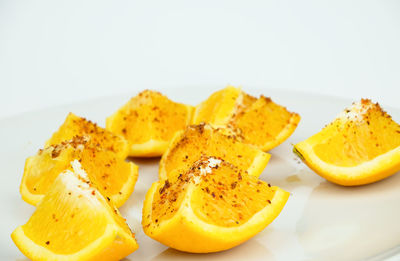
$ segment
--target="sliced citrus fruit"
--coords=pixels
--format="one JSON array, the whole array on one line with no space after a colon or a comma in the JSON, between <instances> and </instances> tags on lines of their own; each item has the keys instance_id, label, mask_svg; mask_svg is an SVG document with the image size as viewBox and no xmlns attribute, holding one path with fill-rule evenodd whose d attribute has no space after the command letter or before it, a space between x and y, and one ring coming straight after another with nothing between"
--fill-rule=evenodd
<instances>
[{"instance_id":1,"label":"sliced citrus fruit","mask_svg":"<svg viewBox=\"0 0 400 261\"><path fill-rule=\"evenodd\" d=\"M167 180L161 180L153 184L146 196L143 210L142 225L145 233L152 238L168 246L185 252L202 253L222 251L238 245L252 237L262 230L278 216L288 199L289 193L277 187L272 187L267 183L247 174L226 161L213 157L203 157L192 166L189 171L181 175L174 183Z\"/></svg>"},{"instance_id":2,"label":"sliced citrus fruit","mask_svg":"<svg viewBox=\"0 0 400 261\"><path fill-rule=\"evenodd\" d=\"M120 215L117 209L105 199L86 177L85 172L81 169L78 161L73 161L74 171L68 170L58 175L54 182L27 223L15 229L11 236L18 248L29 258L33 260L118 260L130 254L138 248L134 235L130 230L124 219Z\"/></svg>"},{"instance_id":3,"label":"sliced citrus fruit","mask_svg":"<svg viewBox=\"0 0 400 261\"><path fill-rule=\"evenodd\" d=\"M229 124L239 135L243 137L243 141L256 146L264 151L268 151L279 145L289 137L295 130L300 120L300 116L296 113L290 112L285 108L275 103L269 98L262 96L261 97L251 104L251 105L244 108L232 118Z\"/></svg>"},{"instance_id":4,"label":"sliced citrus fruit","mask_svg":"<svg viewBox=\"0 0 400 261\"><path fill-rule=\"evenodd\" d=\"M198 105L196 107L193 115L192 124L198 124L202 122L211 123L216 126L223 125L227 124L233 115L239 103L240 98L242 94L241 90L232 86L227 86L227 87L212 94L209 98Z\"/></svg>"},{"instance_id":5,"label":"sliced citrus fruit","mask_svg":"<svg viewBox=\"0 0 400 261\"><path fill-rule=\"evenodd\" d=\"M230 129L212 127L211 125L202 123L198 125L190 125L183 131L178 132L172 140L170 145L160 161L159 172L160 179L164 179L169 178L171 180L176 176L188 170L189 167L203 155L219 157L235 165L235 166L251 175L258 177L262 172L266 166L270 158L270 154L264 152L248 144L240 142L234 134L229 133Z\"/></svg>"},{"instance_id":6,"label":"sliced citrus fruit","mask_svg":"<svg viewBox=\"0 0 400 261\"><path fill-rule=\"evenodd\" d=\"M215 126L227 126L232 128L245 142L256 146L264 151L267 151L277 146L287 139L295 130L300 120L300 115L290 112L285 108L275 103L269 98L262 96L258 99L246 93L239 88L230 86L212 94L208 99L196 106L196 108L192 122L196 124L203 122L209 123Z\"/></svg>"},{"instance_id":7,"label":"sliced citrus fruit","mask_svg":"<svg viewBox=\"0 0 400 261\"><path fill-rule=\"evenodd\" d=\"M169 99L160 93L155 91L145 90L133 98L115 113L106 119L106 128L113 132L124 136L130 143L130 150L129 155L136 157L148 157L161 156L165 151L175 132L184 129L190 121L194 107L187 105L174 102Z\"/></svg>"},{"instance_id":8,"label":"sliced citrus fruit","mask_svg":"<svg viewBox=\"0 0 400 261\"><path fill-rule=\"evenodd\" d=\"M367 99L363 99L359 102L355 103L350 107L344 110L333 122L326 126L323 130L307 139L295 145L294 152L312 169L321 176L334 183L346 186L351 186L367 184L383 179L395 173L400 170L400 125L393 121L389 115L383 111L379 104L375 104Z\"/></svg>"},{"instance_id":9,"label":"sliced citrus fruit","mask_svg":"<svg viewBox=\"0 0 400 261\"><path fill-rule=\"evenodd\" d=\"M126 158L129 150L128 142L121 136L115 135L115 134L100 127L96 124L84 118L78 116L72 113L69 113L64 122L60 127L45 144L45 147L56 144L59 144L64 141L72 139L75 136L81 136L86 135L90 136L93 143L97 143L103 148L112 151L116 152L121 158Z\"/></svg>"},{"instance_id":10,"label":"sliced citrus fruit","mask_svg":"<svg viewBox=\"0 0 400 261\"><path fill-rule=\"evenodd\" d=\"M114 152L104 149L90 141L91 136L75 136L73 139L51 146L39 151L37 155L30 157L26 160L23 178L21 182L20 191L23 199L30 204L36 205L45 195L58 175L64 170L70 168L70 162L75 159L79 160L84 168L89 172L89 176L91 180L105 196L111 198L114 204L119 207L127 200L133 191L136 182L138 177L138 167L131 162L127 162L123 159L118 157Z\"/></svg>"}]
</instances>

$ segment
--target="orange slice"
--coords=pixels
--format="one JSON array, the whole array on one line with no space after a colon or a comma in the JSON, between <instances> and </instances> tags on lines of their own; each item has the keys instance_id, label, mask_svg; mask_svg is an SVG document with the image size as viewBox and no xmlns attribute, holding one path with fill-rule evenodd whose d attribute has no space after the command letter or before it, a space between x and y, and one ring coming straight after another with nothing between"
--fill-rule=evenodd
<instances>
[{"instance_id":1,"label":"orange slice","mask_svg":"<svg viewBox=\"0 0 400 261\"><path fill-rule=\"evenodd\" d=\"M236 108L239 104L238 100L239 100L242 95L241 89L231 86L227 86L227 87L212 94L209 98L198 105L195 110L193 115L192 124L199 124L203 122L210 123L217 126L223 126L227 124L235 112Z\"/></svg>"},{"instance_id":2,"label":"orange slice","mask_svg":"<svg viewBox=\"0 0 400 261\"><path fill-rule=\"evenodd\" d=\"M104 150L96 144L90 141L91 136L77 136L72 139L59 144L50 146L44 149L39 151L37 155L30 157L26 160L23 178L21 183L20 190L23 199L27 202L34 205L38 204L50 188L53 182L61 172L70 167L70 162L75 159L78 159L87 171L91 180L105 196L111 198L114 204L119 207L125 203L133 191L136 182L138 177L138 167L134 164L118 157L114 152L108 150Z\"/></svg>"},{"instance_id":3,"label":"orange slice","mask_svg":"<svg viewBox=\"0 0 400 261\"><path fill-rule=\"evenodd\" d=\"M300 116L296 113L290 112L285 108L275 103L269 98L262 96L249 106L242 109L242 111L235 115L231 120L229 125L241 136L243 137L243 141L256 146L264 151L268 151L279 145L287 139L295 130L300 120Z\"/></svg>"},{"instance_id":4,"label":"orange slice","mask_svg":"<svg viewBox=\"0 0 400 261\"><path fill-rule=\"evenodd\" d=\"M303 141L295 145L294 150L297 155L312 169L321 176L334 183L346 186L351 186L367 184L383 179L395 173L400 170L400 125L393 121L389 115L380 108L379 104L375 104L367 99L363 99L345 110L331 123L318 133Z\"/></svg>"},{"instance_id":5,"label":"orange slice","mask_svg":"<svg viewBox=\"0 0 400 261\"><path fill-rule=\"evenodd\" d=\"M194 164L189 171L180 176L175 183L168 180L162 180L154 183L148 192L144 203L142 225L145 233L152 238L168 246L185 252L200 253L215 252L225 250L241 244L261 231L277 217L283 208L290 194L277 187L272 187L267 183L245 173L226 161L212 157L205 157Z\"/></svg>"},{"instance_id":6,"label":"orange slice","mask_svg":"<svg viewBox=\"0 0 400 261\"><path fill-rule=\"evenodd\" d=\"M126 158L129 150L128 142L121 136L116 135L111 132L104 129L98 126L97 124L76 115L72 113L69 113L64 122L60 127L45 144L45 148L51 145L59 144L64 141L69 140L76 136L90 136L92 142L96 144L98 143L102 148L112 151L118 154L121 158Z\"/></svg>"},{"instance_id":7,"label":"orange slice","mask_svg":"<svg viewBox=\"0 0 400 261\"><path fill-rule=\"evenodd\" d=\"M285 108L275 103L269 98L262 96L258 99L237 88L228 85L228 87L214 93L206 100L197 106L194 115L192 122L196 124L203 122L209 123L215 126L231 127L238 136L242 137L243 141L253 145L264 151L267 151L277 146L287 139L295 130L300 120L300 115L290 112Z\"/></svg>"},{"instance_id":8,"label":"orange slice","mask_svg":"<svg viewBox=\"0 0 400 261\"><path fill-rule=\"evenodd\" d=\"M189 167L203 155L219 157L233 164L237 167L250 175L259 176L266 166L270 158L270 154L264 152L250 145L243 143L233 134L229 133L230 129L219 128L215 128L210 125L202 124L189 126L183 131L177 133L173 139L168 149L162 157L160 162L159 173L160 179L168 179L173 180L173 177L187 171Z\"/></svg>"},{"instance_id":9,"label":"orange slice","mask_svg":"<svg viewBox=\"0 0 400 261\"><path fill-rule=\"evenodd\" d=\"M74 172L70 171L63 172L57 177L44 198L38 205L36 210L26 224L19 227L12 233L11 237L19 249L29 258L33 260L119 260L136 250L138 246L133 234L116 208L112 206L87 179L86 174L80 167L79 162L74 161Z\"/></svg>"},{"instance_id":10,"label":"orange slice","mask_svg":"<svg viewBox=\"0 0 400 261\"><path fill-rule=\"evenodd\" d=\"M136 157L150 157L161 156L167 148L170 141L176 132L185 128L191 119L192 113L194 108L191 106L174 102L170 100L165 96L158 92L147 90L134 97L126 104L106 120L106 128L111 131L125 137L130 143L130 150L129 155Z\"/></svg>"}]
</instances>

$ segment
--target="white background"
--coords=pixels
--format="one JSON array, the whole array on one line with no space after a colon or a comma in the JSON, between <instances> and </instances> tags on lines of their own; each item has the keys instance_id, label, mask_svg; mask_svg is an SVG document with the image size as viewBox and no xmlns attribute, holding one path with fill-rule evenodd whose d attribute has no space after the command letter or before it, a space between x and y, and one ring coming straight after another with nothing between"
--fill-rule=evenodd
<instances>
[{"instance_id":1,"label":"white background","mask_svg":"<svg viewBox=\"0 0 400 261\"><path fill-rule=\"evenodd\" d=\"M133 94L145 88L180 88L187 92L189 87L214 86L224 87L228 83L245 86L261 86L266 89L273 88L307 91L350 98L356 100L362 97L370 97L386 105L399 107L400 90L400 1L326 1L322 0L294 1L263 0L257 1L134 1L130 0L112 1L34 1L0 0L0 117L11 116L21 112L89 99L123 93Z\"/></svg>"}]
</instances>

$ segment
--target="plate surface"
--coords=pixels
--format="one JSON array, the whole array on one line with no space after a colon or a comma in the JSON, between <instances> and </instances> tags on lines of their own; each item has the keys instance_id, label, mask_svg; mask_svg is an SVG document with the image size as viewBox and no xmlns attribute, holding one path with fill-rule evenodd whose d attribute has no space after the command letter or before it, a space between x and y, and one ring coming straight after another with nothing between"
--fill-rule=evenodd
<instances>
[{"instance_id":1,"label":"plate surface","mask_svg":"<svg viewBox=\"0 0 400 261\"><path fill-rule=\"evenodd\" d=\"M347 188L332 184L319 177L298 160L292 152L292 145L319 131L353 101L337 98L304 93L252 88L243 88L247 92L257 95L262 93L292 111L300 113L302 119L297 130L286 142L271 151L272 158L260 178L291 192L291 197L278 218L264 230L246 243L227 251L211 254L188 254L171 249L151 239L144 234L140 226L142 203L147 190L158 177L158 159L129 159L139 165L139 178L134 192L120 211L136 234L140 248L125 260L197 260L201 259L214 260L316 260L400 260L400 175L398 174L377 183L359 187ZM35 209L23 201L19 194L19 183L22 176L25 158L36 153L63 121L69 111L88 118L104 126L105 118L110 115L136 93L56 107L51 109L27 113L16 117L0 120L0 155L1 159L0 192L1 213L0 260L27 260L12 242L10 234L17 226L25 223ZM192 104L196 104L219 88L176 88L164 92L173 100ZM400 119L400 109L382 106L398 123Z\"/></svg>"}]
</instances>

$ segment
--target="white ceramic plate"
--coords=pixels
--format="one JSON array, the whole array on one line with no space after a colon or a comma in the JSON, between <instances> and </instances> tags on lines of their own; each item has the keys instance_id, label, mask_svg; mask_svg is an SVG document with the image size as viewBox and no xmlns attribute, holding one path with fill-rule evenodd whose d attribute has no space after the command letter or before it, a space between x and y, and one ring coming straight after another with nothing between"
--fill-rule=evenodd
<instances>
[{"instance_id":1,"label":"white ceramic plate","mask_svg":"<svg viewBox=\"0 0 400 261\"><path fill-rule=\"evenodd\" d=\"M285 143L271 151L272 158L260 178L291 192L291 197L278 218L264 230L246 243L227 251L211 254L188 254L171 249L151 239L144 234L140 226L142 204L146 191L158 176L158 159L131 159L140 166L139 177L135 190L126 204L121 208L121 212L135 232L140 248L126 260L242 260L358 260L362 259L377 260L400 260L400 175L396 175L371 185L349 188L334 185L319 177L299 161L292 152L292 145L319 131L324 125L328 123L352 101L318 95L271 90L251 89L244 89L250 93L270 96L277 102L300 114L302 119L297 130ZM128 95L97 100L28 113L0 121L0 152L1 164L0 187L1 230L0 239L0 260L26 260L11 240L10 234L17 226L25 223L35 209L22 200L19 193L19 183L22 176L25 158L36 153L63 121L69 111L86 117L104 126L105 117L111 114L136 92ZM165 92L170 98L177 101L195 104L206 98L215 88L182 88L169 90ZM400 119L400 109L385 108L398 123Z\"/></svg>"}]
</instances>

